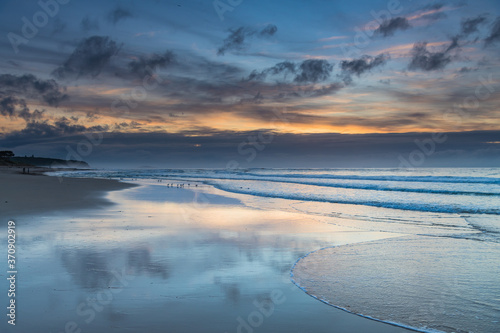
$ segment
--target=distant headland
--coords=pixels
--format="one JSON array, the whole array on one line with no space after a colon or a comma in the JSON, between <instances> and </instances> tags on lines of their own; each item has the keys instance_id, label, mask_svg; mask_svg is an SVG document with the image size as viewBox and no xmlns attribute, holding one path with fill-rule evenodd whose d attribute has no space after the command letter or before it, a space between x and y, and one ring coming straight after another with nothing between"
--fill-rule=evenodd
<instances>
[{"instance_id":1,"label":"distant headland","mask_svg":"<svg viewBox=\"0 0 500 333\"><path fill-rule=\"evenodd\" d=\"M36 167L59 168L90 168L89 164L85 161L69 160L58 159L54 158L40 157L36 157L33 155L30 157L26 156L17 156L11 151L0 151L0 166L31 166Z\"/></svg>"}]
</instances>

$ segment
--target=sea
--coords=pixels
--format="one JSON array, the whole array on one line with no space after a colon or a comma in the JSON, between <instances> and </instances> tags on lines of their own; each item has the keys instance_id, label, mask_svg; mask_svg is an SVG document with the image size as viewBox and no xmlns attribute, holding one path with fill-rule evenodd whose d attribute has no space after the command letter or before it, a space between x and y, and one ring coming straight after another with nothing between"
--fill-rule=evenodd
<instances>
[{"instance_id":1,"label":"sea","mask_svg":"<svg viewBox=\"0 0 500 333\"><path fill-rule=\"evenodd\" d=\"M60 177L109 178L135 182L152 181L168 186L211 186L231 196L237 196L246 206L261 210L277 210L307 214L311 219L359 231L387 233L387 238L349 244L327 246L316 249L290 263L290 280L305 293L323 303L361 316L423 332L500 332L500 168L428 168L406 169L295 169L252 168L246 169L121 169L62 171L50 173Z\"/></svg>"}]
</instances>

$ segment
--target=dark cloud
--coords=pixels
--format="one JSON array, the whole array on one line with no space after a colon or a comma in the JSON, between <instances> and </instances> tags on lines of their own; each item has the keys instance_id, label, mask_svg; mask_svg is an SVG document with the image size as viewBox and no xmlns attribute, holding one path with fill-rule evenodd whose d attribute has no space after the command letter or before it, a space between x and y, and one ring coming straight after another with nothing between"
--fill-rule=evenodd
<instances>
[{"instance_id":1,"label":"dark cloud","mask_svg":"<svg viewBox=\"0 0 500 333\"><path fill-rule=\"evenodd\" d=\"M72 76L80 77L88 75L95 78L109 62L112 56L118 54L119 48L116 43L108 37L98 36L92 36L81 41L65 62L52 73L56 77L62 79Z\"/></svg>"},{"instance_id":2,"label":"dark cloud","mask_svg":"<svg viewBox=\"0 0 500 333\"><path fill-rule=\"evenodd\" d=\"M18 113L18 117L22 118L23 119L27 122L35 121L40 120L44 117L45 110L40 111L36 109L32 112L30 112L27 108L25 109L24 109Z\"/></svg>"},{"instance_id":3,"label":"dark cloud","mask_svg":"<svg viewBox=\"0 0 500 333\"><path fill-rule=\"evenodd\" d=\"M463 67L457 72L462 73L466 73L474 71L477 71L478 69L479 68Z\"/></svg>"},{"instance_id":4,"label":"dark cloud","mask_svg":"<svg viewBox=\"0 0 500 333\"><path fill-rule=\"evenodd\" d=\"M324 81L328 79L333 69L333 65L327 61L322 59L310 59L304 61L300 64L299 69L294 81L300 83L315 83L319 82Z\"/></svg>"},{"instance_id":5,"label":"dark cloud","mask_svg":"<svg viewBox=\"0 0 500 333\"><path fill-rule=\"evenodd\" d=\"M25 111L26 107L26 102L22 99L20 100L14 97L10 96L9 96L0 100L0 114L4 116L8 116L11 117L15 116L17 112L16 108L20 106L22 111L19 112Z\"/></svg>"},{"instance_id":6,"label":"dark cloud","mask_svg":"<svg viewBox=\"0 0 500 333\"><path fill-rule=\"evenodd\" d=\"M301 62L303 63L298 64L288 61L281 62L272 67L263 70L259 72L254 70L248 77L248 81L263 81L269 76L285 75L285 79L288 74L296 75L295 76L293 81L301 84L308 83L315 83L327 80L328 79L333 69L333 65L326 60L322 59L311 59Z\"/></svg>"},{"instance_id":7,"label":"dark cloud","mask_svg":"<svg viewBox=\"0 0 500 333\"><path fill-rule=\"evenodd\" d=\"M239 50L243 49L244 44L246 36L255 34L248 29L249 28L241 27L236 30L232 31L231 32L230 36L225 39L223 43L223 46L219 48L217 54L220 55L224 55L226 51L231 50Z\"/></svg>"},{"instance_id":8,"label":"dark cloud","mask_svg":"<svg viewBox=\"0 0 500 333\"><path fill-rule=\"evenodd\" d=\"M283 62L279 63L272 67L265 69L260 72L254 70L247 79L250 80L264 80L269 74L274 76L282 74L296 74L297 70L297 66L295 63L288 61Z\"/></svg>"},{"instance_id":9,"label":"dark cloud","mask_svg":"<svg viewBox=\"0 0 500 333\"><path fill-rule=\"evenodd\" d=\"M44 115L44 111L35 110L31 112L27 104L26 99L30 99L38 104L43 103L48 105L57 107L61 101L66 100L68 97L54 80L41 80L32 75L27 74L20 76L4 74L0 76L0 115L16 118L24 119L27 123L33 121L42 119Z\"/></svg>"},{"instance_id":10,"label":"dark cloud","mask_svg":"<svg viewBox=\"0 0 500 333\"><path fill-rule=\"evenodd\" d=\"M276 25L269 24L268 26L267 26L259 32L259 35L264 36L270 36L274 35L277 31L278 30Z\"/></svg>"},{"instance_id":11,"label":"dark cloud","mask_svg":"<svg viewBox=\"0 0 500 333\"><path fill-rule=\"evenodd\" d=\"M133 15L129 10L119 7L118 7L113 10L109 12L107 17L108 21L114 24L116 24L120 21L129 18L133 17Z\"/></svg>"},{"instance_id":12,"label":"dark cloud","mask_svg":"<svg viewBox=\"0 0 500 333\"><path fill-rule=\"evenodd\" d=\"M466 36L473 33L478 31L478 26L486 22L486 17L481 15L478 16L473 18L471 18L463 19L461 23L461 33Z\"/></svg>"},{"instance_id":13,"label":"dark cloud","mask_svg":"<svg viewBox=\"0 0 500 333\"><path fill-rule=\"evenodd\" d=\"M81 29L85 32L88 32L92 30L99 30L99 22L97 18L93 19L89 16L86 16L81 20L80 25Z\"/></svg>"},{"instance_id":14,"label":"dark cloud","mask_svg":"<svg viewBox=\"0 0 500 333\"><path fill-rule=\"evenodd\" d=\"M277 64L269 69L268 72L272 75L277 75L283 73L296 73L296 64L293 63L288 61L286 61Z\"/></svg>"},{"instance_id":15,"label":"dark cloud","mask_svg":"<svg viewBox=\"0 0 500 333\"><path fill-rule=\"evenodd\" d=\"M51 106L58 106L60 102L67 99L68 97L59 86L55 80L41 80L31 74L27 74L19 76L8 74L2 74L0 77L0 96L21 96L25 98L35 98L40 99L47 104Z\"/></svg>"},{"instance_id":16,"label":"dark cloud","mask_svg":"<svg viewBox=\"0 0 500 333\"><path fill-rule=\"evenodd\" d=\"M412 58L408 68L412 70L417 70L430 71L442 69L451 62L451 58L448 54L449 51L457 47L453 40L450 45L445 51L441 52L431 52L427 50L427 42L423 42L415 43L411 52Z\"/></svg>"},{"instance_id":17,"label":"dark cloud","mask_svg":"<svg viewBox=\"0 0 500 333\"><path fill-rule=\"evenodd\" d=\"M340 65L342 72L343 79L346 84L350 83L352 80L351 75L355 75L359 77L362 74L374 68L385 64L390 58L388 54L380 54L375 57L365 55L358 59L354 59L349 61L347 60L342 61Z\"/></svg>"},{"instance_id":18,"label":"dark cloud","mask_svg":"<svg viewBox=\"0 0 500 333\"><path fill-rule=\"evenodd\" d=\"M163 54L153 54L145 57L143 56L139 57L139 59L129 62L128 66L132 74L136 75L140 77L144 77L151 74L156 68L164 68L173 62L174 62L175 58L174 53L168 51Z\"/></svg>"},{"instance_id":19,"label":"dark cloud","mask_svg":"<svg viewBox=\"0 0 500 333\"><path fill-rule=\"evenodd\" d=\"M493 24L489 35L485 40L485 45L487 46L496 42L500 40L500 17L497 17L497 18Z\"/></svg>"},{"instance_id":20,"label":"dark cloud","mask_svg":"<svg viewBox=\"0 0 500 333\"><path fill-rule=\"evenodd\" d=\"M376 29L374 33L377 34L383 35L385 37L394 35L395 31L398 30L406 30L410 28L411 27L407 19L403 17L396 17L389 20L384 20L380 26Z\"/></svg>"},{"instance_id":21,"label":"dark cloud","mask_svg":"<svg viewBox=\"0 0 500 333\"><path fill-rule=\"evenodd\" d=\"M38 120L43 118L44 111L35 110L31 113L29 108L28 108L24 99L18 99L10 96L0 100L0 114L4 116L15 117L21 118L28 122L34 120Z\"/></svg>"},{"instance_id":22,"label":"dark cloud","mask_svg":"<svg viewBox=\"0 0 500 333\"><path fill-rule=\"evenodd\" d=\"M35 110L34 114L30 117L24 129L18 131L14 131L4 136L3 140L10 141L14 141L20 144L36 141L41 139L54 138L60 138L65 136L85 133L90 132L101 132L109 130L109 125L102 126L101 125L88 127L81 125L73 124L71 120L65 117L61 117L51 124L47 120L41 121L35 120L39 114L41 116L40 111Z\"/></svg>"},{"instance_id":23,"label":"dark cloud","mask_svg":"<svg viewBox=\"0 0 500 333\"><path fill-rule=\"evenodd\" d=\"M247 27L241 27L235 30L230 30L230 35L223 41L223 45L218 49L217 55L224 55L228 51L238 51L243 50L246 46L245 41L251 37L264 37L273 36L277 31L277 26L270 24L264 28L260 30L255 29Z\"/></svg>"},{"instance_id":24,"label":"dark cloud","mask_svg":"<svg viewBox=\"0 0 500 333\"><path fill-rule=\"evenodd\" d=\"M460 36L458 35L451 38L451 42L450 44L445 51L445 53L446 53L454 49L459 48L460 48L459 39L460 41Z\"/></svg>"}]
</instances>

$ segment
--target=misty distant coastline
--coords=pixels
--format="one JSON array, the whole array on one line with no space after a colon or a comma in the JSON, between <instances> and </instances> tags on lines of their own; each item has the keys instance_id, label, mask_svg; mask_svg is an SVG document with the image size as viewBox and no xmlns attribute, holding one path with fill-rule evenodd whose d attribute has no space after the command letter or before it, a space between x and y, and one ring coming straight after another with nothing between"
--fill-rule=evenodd
<instances>
[{"instance_id":1,"label":"misty distant coastline","mask_svg":"<svg viewBox=\"0 0 500 333\"><path fill-rule=\"evenodd\" d=\"M35 167L58 168L69 168L86 169L90 169L90 165L84 161L70 160L66 160L54 158L46 157L35 157L33 154L31 157L27 156L17 156L11 151L2 151L0 154L0 166L31 166Z\"/></svg>"}]
</instances>

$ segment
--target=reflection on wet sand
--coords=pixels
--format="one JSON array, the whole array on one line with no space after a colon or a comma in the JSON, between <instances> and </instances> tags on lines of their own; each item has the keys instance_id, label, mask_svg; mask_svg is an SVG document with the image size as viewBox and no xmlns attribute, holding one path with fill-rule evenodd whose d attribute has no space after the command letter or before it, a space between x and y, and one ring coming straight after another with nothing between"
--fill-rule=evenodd
<instances>
[{"instance_id":1,"label":"reflection on wet sand","mask_svg":"<svg viewBox=\"0 0 500 333\"><path fill-rule=\"evenodd\" d=\"M251 332L349 332L353 329L366 330L366 321L330 308L310 298L292 284L289 278L290 266L301 256L310 251L328 245L388 237L380 233L370 232L353 232L349 229L311 221L298 214L277 211L259 210L246 207L237 199L224 197L220 192L206 193L207 188L199 187L194 191L157 186L153 191L164 200L147 200L143 198L150 188L145 186L111 194L110 198L119 204L111 210L88 211L68 222L68 217L53 217L26 230L24 237L39 240L23 253L23 273L37 278L24 281L23 294L18 298L25 314L34 319L20 321L20 331L64 332L69 321L84 332ZM381 324L369 322L369 330L376 332L401 332L405 330ZM183 202L171 193L182 190L187 198L204 198L205 204ZM45 225L58 229L57 237L50 237ZM280 303L276 303L276 295L280 295ZM43 327L34 323L45 323Z\"/></svg>"},{"instance_id":2,"label":"reflection on wet sand","mask_svg":"<svg viewBox=\"0 0 500 333\"><path fill-rule=\"evenodd\" d=\"M128 267L131 271L131 274L138 275L147 274L151 276L158 276L164 280L169 277L169 273L167 265L157 262L152 261L151 254L151 250L148 248L138 248L128 252L128 262L127 260Z\"/></svg>"},{"instance_id":3,"label":"reflection on wet sand","mask_svg":"<svg viewBox=\"0 0 500 333\"><path fill-rule=\"evenodd\" d=\"M126 270L128 275L147 275L164 279L168 279L169 273L167 265L157 262L152 261L150 248L142 247L120 253L124 249L97 252L93 250L85 249L62 250L60 254L62 265L65 268L76 284L86 289L90 289L107 288L112 287L111 283L115 278L111 271L110 260L115 260L117 255L126 255Z\"/></svg>"}]
</instances>

